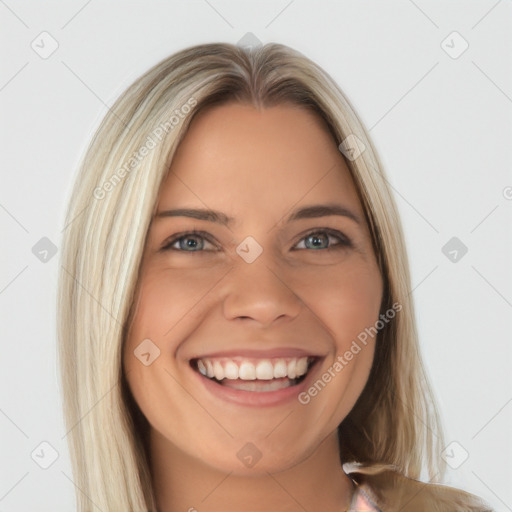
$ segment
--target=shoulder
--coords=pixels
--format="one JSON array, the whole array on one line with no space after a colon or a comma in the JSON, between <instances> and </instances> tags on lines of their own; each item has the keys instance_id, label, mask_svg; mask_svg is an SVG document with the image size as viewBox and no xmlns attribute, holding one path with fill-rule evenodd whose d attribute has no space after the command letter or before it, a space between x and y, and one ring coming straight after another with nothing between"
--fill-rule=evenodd
<instances>
[{"instance_id":1,"label":"shoulder","mask_svg":"<svg viewBox=\"0 0 512 512\"><path fill-rule=\"evenodd\" d=\"M366 466L355 464L345 464L344 469L351 479L357 484L358 494L363 496L358 499L375 508L364 508L360 510L375 510L383 512L493 512L491 508L477 496L458 489L441 484L426 483L404 476L391 465L376 465Z\"/></svg>"}]
</instances>

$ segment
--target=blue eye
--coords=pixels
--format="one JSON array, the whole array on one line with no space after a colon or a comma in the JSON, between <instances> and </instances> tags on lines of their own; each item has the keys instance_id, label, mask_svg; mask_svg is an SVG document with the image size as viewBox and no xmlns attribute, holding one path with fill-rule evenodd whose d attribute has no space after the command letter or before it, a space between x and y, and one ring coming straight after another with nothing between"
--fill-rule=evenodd
<instances>
[{"instance_id":1,"label":"blue eye","mask_svg":"<svg viewBox=\"0 0 512 512\"><path fill-rule=\"evenodd\" d=\"M311 232L301 239L300 245L304 239L306 241L305 248L310 248L314 250L336 249L336 248L352 246L347 237L338 231L334 230L321 230ZM337 239L339 243L335 243L333 247L324 247L325 243L329 244L329 240L333 238ZM306 242L311 242L311 245L308 247Z\"/></svg>"},{"instance_id":2,"label":"blue eye","mask_svg":"<svg viewBox=\"0 0 512 512\"><path fill-rule=\"evenodd\" d=\"M205 240L211 243L206 233L199 231L193 231L182 234L176 235L163 246L161 250L172 250L184 252L203 252L204 242ZM178 244L178 248L171 246Z\"/></svg>"},{"instance_id":3,"label":"blue eye","mask_svg":"<svg viewBox=\"0 0 512 512\"><path fill-rule=\"evenodd\" d=\"M305 240L304 246L298 249L294 248L293 250L311 249L316 250L333 250L353 246L348 238L339 231L330 229L318 229L305 235L295 247ZM173 236L170 240L166 241L161 249L162 251L171 250L181 252L213 252L209 250L204 251L205 241L210 244L215 246L206 232L192 230L194 231L183 233ZM334 245L325 246L326 242L329 245L331 239L335 239L338 241ZM177 243L179 247L172 247L176 245Z\"/></svg>"}]
</instances>

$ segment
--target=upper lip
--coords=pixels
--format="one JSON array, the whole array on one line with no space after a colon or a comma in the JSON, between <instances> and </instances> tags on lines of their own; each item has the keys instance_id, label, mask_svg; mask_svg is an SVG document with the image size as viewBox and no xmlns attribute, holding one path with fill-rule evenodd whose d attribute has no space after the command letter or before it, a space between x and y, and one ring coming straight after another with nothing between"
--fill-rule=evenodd
<instances>
[{"instance_id":1,"label":"upper lip","mask_svg":"<svg viewBox=\"0 0 512 512\"><path fill-rule=\"evenodd\" d=\"M314 352L302 349L281 347L281 348L268 349L264 350L258 349L235 349L211 352L193 357L191 359L215 358L226 357L244 357L257 359L288 358L314 357L318 358L323 356Z\"/></svg>"}]
</instances>

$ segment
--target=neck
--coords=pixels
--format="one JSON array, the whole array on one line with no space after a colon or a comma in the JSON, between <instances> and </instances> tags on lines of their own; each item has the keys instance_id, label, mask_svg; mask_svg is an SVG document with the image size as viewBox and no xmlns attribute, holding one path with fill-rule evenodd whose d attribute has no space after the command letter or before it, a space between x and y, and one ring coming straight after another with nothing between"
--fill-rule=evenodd
<instances>
[{"instance_id":1,"label":"neck","mask_svg":"<svg viewBox=\"0 0 512 512\"><path fill-rule=\"evenodd\" d=\"M325 512L339 512L348 510L354 486L353 482L343 471L339 458L339 446L336 431L322 442L312 454L291 468L269 472L255 472L248 476L231 471L225 472L203 462L182 451L153 429L150 429L150 459L158 512L254 512L312 510L321 510Z\"/></svg>"}]
</instances>

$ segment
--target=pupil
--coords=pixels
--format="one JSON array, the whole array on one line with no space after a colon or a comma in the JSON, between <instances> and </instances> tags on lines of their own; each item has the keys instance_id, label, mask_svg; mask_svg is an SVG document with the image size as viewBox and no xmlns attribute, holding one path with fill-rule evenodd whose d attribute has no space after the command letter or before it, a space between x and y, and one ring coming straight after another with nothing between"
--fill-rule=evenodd
<instances>
[{"instance_id":1,"label":"pupil","mask_svg":"<svg viewBox=\"0 0 512 512\"><path fill-rule=\"evenodd\" d=\"M308 238L312 241L314 247L317 248L318 246L322 244L322 238L326 238L325 237L324 235L317 236L319 235L312 235Z\"/></svg>"},{"instance_id":2,"label":"pupil","mask_svg":"<svg viewBox=\"0 0 512 512\"><path fill-rule=\"evenodd\" d=\"M184 240L186 240L185 245L189 248L196 248L197 246L197 240L192 237L188 237Z\"/></svg>"}]
</instances>

